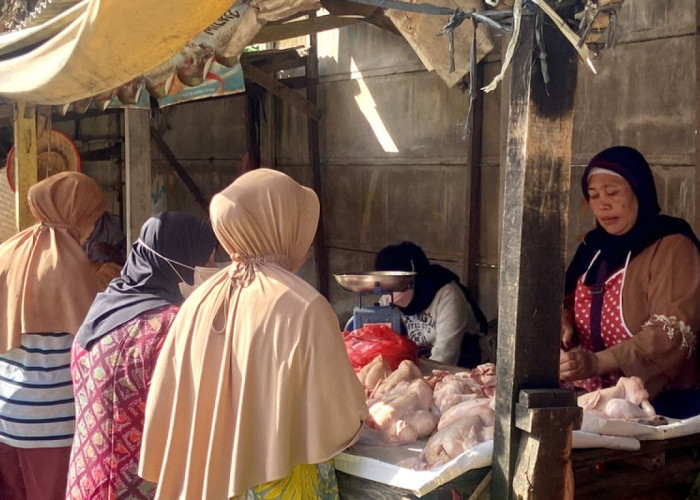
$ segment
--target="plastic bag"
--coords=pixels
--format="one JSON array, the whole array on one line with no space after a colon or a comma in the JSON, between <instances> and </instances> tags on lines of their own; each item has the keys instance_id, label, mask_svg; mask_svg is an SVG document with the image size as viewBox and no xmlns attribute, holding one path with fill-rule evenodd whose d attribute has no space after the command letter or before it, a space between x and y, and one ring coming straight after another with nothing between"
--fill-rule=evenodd
<instances>
[{"instance_id":1,"label":"plastic bag","mask_svg":"<svg viewBox=\"0 0 700 500\"><path fill-rule=\"evenodd\" d=\"M419 350L417 345L407 337L401 335L384 324L369 324L355 330L342 332L347 353L353 367L356 372L374 359L377 355L382 355L392 370L396 370L401 361L408 359L417 364Z\"/></svg>"}]
</instances>

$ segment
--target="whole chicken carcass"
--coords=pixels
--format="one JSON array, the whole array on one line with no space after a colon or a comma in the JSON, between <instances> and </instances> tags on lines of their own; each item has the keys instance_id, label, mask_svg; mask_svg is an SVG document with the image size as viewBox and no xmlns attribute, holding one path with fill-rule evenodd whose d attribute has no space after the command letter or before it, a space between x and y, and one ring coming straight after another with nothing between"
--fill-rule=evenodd
<instances>
[{"instance_id":1,"label":"whole chicken carcass","mask_svg":"<svg viewBox=\"0 0 700 500\"><path fill-rule=\"evenodd\" d=\"M419 368L411 360L404 360L399 365L396 370L387 376L372 392L370 398L373 401L381 397L392 390L396 385L403 381L410 381L415 379L422 378L422 374Z\"/></svg>"},{"instance_id":2,"label":"whole chicken carcass","mask_svg":"<svg viewBox=\"0 0 700 500\"><path fill-rule=\"evenodd\" d=\"M491 398L479 398L465 401L446 410L441 416L437 426L438 429L442 429L450 425L463 417L476 414L482 416L483 420L489 425L493 425L494 413L492 406L495 404L495 400Z\"/></svg>"},{"instance_id":3,"label":"whole chicken carcass","mask_svg":"<svg viewBox=\"0 0 700 500\"><path fill-rule=\"evenodd\" d=\"M366 422L368 426L381 432L386 442L391 444L408 443L426 437L432 433L435 428L437 420L430 410L432 403L432 391L424 379L418 378L409 382L403 381L396 385L393 389L371 405L369 409L370 417Z\"/></svg>"},{"instance_id":4,"label":"whole chicken carcass","mask_svg":"<svg viewBox=\"0 0 700 500\"><path fill-rule=\"evenodd\" d=\"M364 387L366 392L366 395L371 394L386 377L391 374L391 369L388 363L384 360L383 356L378 355L369 363L362 368L357 374L358 378Z\"/></svg>"},{"instance_id":5,"label":"whole chicken carcass","mask_svg":"<svg viewBox=\"0 0 700 500\"><path fill-rule=\"evenodd\" d=\"M469 377L474 380L478 382L480 386L485 387L495 387L496 383L496 368L495 364L491 363L486 363L477 366L469 372Z\"/></svg>"},{"instance_id":6,"label":"whole chicken carcass","mask_svg":"<svg viewBox=\"0 0 700 500\"><path fill-rule=\"evenodd\" d=\"M578 405L585 410L602 410L608 402L613 399L625 399L636 405L640 405L643 401L648 400L648 394L641 379L633 376L634 377L621 377L615 386L597 390L589 393L584 394L578 397Z\"/></svg>"},{"instance_id":7,"label":"whole chicken carcass","mask_svg":"<svg viewBox=\"0 0 700 500\"><path fill-rule=\"evenodd\" d=\"M427 468L432 468L444 464L477 445L493 438L494 427L493 410L490 417L482 413L465 416L455 421L450 425L439 430L429 439L421 455L421 459L427 464Z\"/></svg>"},{"instance_id":8,"label":"whole chicken carcass","mask_svg":"<svg viewBox=\"0 0 700 500\"><path fill-rule=\"evenodd\" d=\"M440 381L436 383L434 391L434 402L439 411L443 413L449 408L467 400L486 397L480 386L471 379L452 375L447 375Z\"/></svg>"},{"instance_id":9,"label":"whole chicken carcass","mask_svg":"<svg viewBox=\"0 0 700 500\"><path fill-rule=\"evenodd\" d=\"M641 379L634 377L621 377L615 386L601 389L579 396L578 404L583 410L605 418L613 418L657 425L662 422L658 419L655 411L648 398L648 394Z\"/></svg>"}]
</instances>

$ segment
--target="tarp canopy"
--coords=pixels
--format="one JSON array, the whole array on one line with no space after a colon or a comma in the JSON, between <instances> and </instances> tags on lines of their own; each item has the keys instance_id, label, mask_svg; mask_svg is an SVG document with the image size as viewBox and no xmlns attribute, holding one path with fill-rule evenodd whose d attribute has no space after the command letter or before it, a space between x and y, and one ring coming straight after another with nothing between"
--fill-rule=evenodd
<instances>
[{"instance_id":1,"label":"tarp canopy","mask_svg":"<svg viewBox=\"0 0 700 500\"><path fill-rule=\"evenodd\" d=\"M167 60L212 23L231 5L231 0L209 0L205 2L190 0L171 0L165 5L159 0L84 0L70 9L77 16L56 34L34 49L20 55L6 54L0 62L0 94L9 99L44 104L62 104L87 98L114 88L133 79ZM18 36L12 31L0 37L0 48L4 37ZM31 29L40 32L46 25Z\"/></svg>"},{"instance_id":2,"label":"tarp canopy","mask_svg":"<svg viewBox=\"0 0 700 500\"><path fill-rule=\"evenodd\" d=\"M0 35L0 96L16 101L60 105L89 98L112 90L167 62L232 7L232 0L170 0L164 3L160 0L82 0L57 17L39 26Z\"/></svg>"},{"instance_id":3,"label":"tarp canopy","mask_svg":"<svg viewBox=\"0 0 700 500\"><path fill-rule=\"evenodd\" d=\"M281 20L322 7L319 0L210 0L171 0L166 4L158 0L43 0L44 12L19 25L20 30L0 34L0 97L29 103L67 106L72 103L73 109L82 112L93 103L100 109L115 105L138 105L144 98L140 90L144 88L154 97L165 103L173 93L186 87L198 87L211 80L221 81L220 75L226 73L226 67L235 67L244 49L267 22ZM446 18L398 12L389 9L394 24L420 56L428 69L436 70L449 86L456 85L469 71L469 47L472 41L472 25L466 25L455 33L456 71L448 71L447 38L434 39ZM478 61L493 48L491 34L482 26L478 31L476 56ZM458 7L479 10L484 8L483 0L441 0L450 10ZM218 93L243 91L242 78L239 86ZM406 28L406 16L412 16L411 26Z\"/></svg>"}]
</instances>

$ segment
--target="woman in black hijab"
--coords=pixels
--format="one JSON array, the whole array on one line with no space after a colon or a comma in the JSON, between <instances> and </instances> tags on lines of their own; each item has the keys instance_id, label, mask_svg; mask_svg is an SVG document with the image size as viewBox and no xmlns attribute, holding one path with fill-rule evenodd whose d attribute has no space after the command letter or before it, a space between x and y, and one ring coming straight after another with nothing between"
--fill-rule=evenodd
<instances>
[{"instance_id":1,"label":"woman in black hijab","mask_svg":"<svg viewBox=\"0 0 700 500\"><path fill-rule=\"evenodd\" d=\"M184 299L180 289L180 284L193 285L199 266L212 265L216 239L209 222L189 215L164 211L145 222L119 278L113 279L105 292L98 294L77 334L73 345L71 366L76 402L76 426L69 470L67 498L122 498L147 499L155 497L155 485L142 480L137 473L146 398L156 360L166 335Z\"/></svg>"},{"instance_id":2,"label":"woman in black hijab","mask_svg":"<svg viewBox=\"0 0 700 500\"><path fill-rule=\"evenodd\" d=\"M417 273L414 279L413 287L404 292L393 293L393 303L399 308L407 334L421 349L421 355L437 361L455 365L459 362L463 365L472 367L479 363L480 358L476 334L480 332L485 333L488 327L481 311L466 289L459 282L459 277L443 266L431 264L422 249L414 243L406 241L399 244L385 247L378 254L375 261L375 271L413 271ZM463 354L463 342L465 350Z\"/></svg>"},{"instance_id":3,"label":"woman in black hijab","mask_svg":"<svg viewBox=\"0 0 700 500\"><path fill-rule=\"evenodd\" d=\"M582 177L583 193L596 219L597 227L586 235L567 270L562 336L563 353L560 360L561 379L588 390L614 385L620 376L636 376L641 378L652 399L668 389L687 389L693 384L696 332L700 326L700 245L691 228L684 220L661 214L651 169L641 153L631 147L616 146L602 151L591 160Z\"/></svg>"}]
</instances>

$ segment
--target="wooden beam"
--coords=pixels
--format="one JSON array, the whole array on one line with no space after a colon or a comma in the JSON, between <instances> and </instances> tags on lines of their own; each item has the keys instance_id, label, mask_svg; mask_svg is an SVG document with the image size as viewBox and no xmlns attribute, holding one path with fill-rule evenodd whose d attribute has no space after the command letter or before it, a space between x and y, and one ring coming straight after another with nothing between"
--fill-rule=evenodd
<instances>
[{"instance_id":1,"label":"wooden beam","mask_svg":"<svg viewBox=\"0 0 700 500\"><path fill-rule=\"evenodd\" d=\"M261 166L260 134L261 116L260 109L261 103L260 96L247 96L245 108L245 122L247 150L250 156L249 162L250 162L249 168L253 169Z\"/></svg>"},{"instance_id":2,"label":"wooden beam","mask_svg":"<svg viewBox=\"0 0 700 500\"><path fill-rule=\"evenodd\" d=\"M492 498L511 498L514 493L512 487L521 432L515 425L515 409L521 389L558 388L561 315L561 298L563 294L565 245L570 174L574 94L577 78L577 60L574 52L556 28L545 22L543 34L551 83L545 86L538 64L534 64L536 22L533 4L527 4L522 17L520 38L511 64L510 91L506 163L505 168L503 221L500 258L497 368L496 416L492 487Z\"/></svg>"},{"instance_id":3,"label":"wooden beam","mask_svg":"<svg viewBox=\"0 0 700 500\"><path fill-rule=\"evenodd\" d=\"M574 495L574 480L571 457L572 430L580 428L583 413L572 390L552 389L538 390L520 390L520 400L516 407L516 426L524 431L521 436L513 482L514 497L521 499L553 499L558 498L572 499Z\"/></svg>"},{"instance_id":4,"label":"wooden beam","mask_svg":"<svg viewBox=\"0 0 700 500\"><path fill-rule=\"evenodd\" d=\"M15 196L15 215L16 227L18 231L25 229L36 223L35 219L29 207L27 197L29 188L38 182L37 135L36 113L34 106L19 102L14 105L13 119L14 123L14 174Z\"/></svg>"},{"instance_id":5,"label":"wooden beam","mask_svg":"<svg viewBox=\"0 0 700 500\"><path fill-rule=\"evenodd\" d=\"M306 56L302 57L283 59L266 63L256 63L255 66L265 73L275 73L282 71L305 67L306 63Z\"/></svg>"},{"instance_id":6,"label":"wooden beam","mask_svg":"<svg viewBox=\"0 0 700 500\"><path fill-rule=\"evenodd\" d=\"M261 132L260 137L261 159L261 163L270 168L276 168L277 146L277 98L269 93L265 93L261 98L261 106L264 111L261 117Z\"/></svg>"},{"instance_id":7,"label":"wooden beam","mask_svg":"<svg viewBox=\"0 0 700 500\"><path fill-rule=\"evenodd\" d=\"M313 17L304 20L284 23L285 24L269 23L264 26L252 40L250 44L263 43L294 38L307 35L313 34L354 24L362 20L358 18L340 17L332 15L327 15L319 17Z\"/></svg>"},{"instance_id":8,"label":"wooden beam","mask_svg":"<svg viewBox=\"0 0 700 500\"><path fill-rule=\"evenodd\" d=\"M285 49L272 49L263 51L245 52L240 56L241 64L253 64L261 68L267 64L280 64L286 62L297 62L296 67L305 65L305 58L308 52L306 47L299 46Z\"/></svg>"},{"instance_id":9,"label":"wooden beam","mask_svg":"<svg viewBox=\"0 0 700 500\"><path fill-rule=\"evenodd\" d=\"M150 136L151 140L158 150L165 158L168 164L176 175L183 183L193 196L195 200L207 215L209 208L209 203L204 197L196 184L189 175L185 169L179 162L170 148L167 144L158 130L154 127L150 127Z\"/></svg>"},{"instance_id":10,"label":"wooden beam","mask_svg":"<svg viewBox=\"0 0 700 500\"><path fill-rule=\"evenodd\" d=\"M278 80L283 83L288 87L292 89L299 89L307 87L307 80L305 76L299 77L289 77Z\"/></svg>"},{"instance_id":11,"label":"wooden beam","mask_svg":"<svg viewBox=\"0 0 700 500\"><path fill-rule=\"evenodd\" d=\"M314 103L308 100L273 77L265 73L253 65L245 65L243 68L245 78L253 82L258 84L290 105L316 121L320 119L322 115L321 109Z\"/></svg>"},{"instance_id":12,"label":"wooden beam","mask_svg":"<svg viewBox=\"0 0 700 500\"><path fill-rule=\"evenodd\" d=\"M125 226L127 242L133 243L138 238L142 224L151 216L153 203L151 199L152 185L150 139L150 110L125 108L124 113L125 161L125 208L126 216Z\"/></svg>"},{"instance_id":13,"label":"wooden beam","mask_svg":"<svg viewBox=\"0 0 700 500\"><path fill-rule=\"evenodd\" d=\"M317 230L314 243L314 251L316 270L318 281L318 290L324 297L328 298L329 275L328 268L328 253L325 241L325 236L323 211L323 187L320 156L318 120L310 116L307 120L307 132L309 159L312 169L313 188L319 198L321 208ZM306 68L306 79L307 83L306 92L308 101L316 106L317 100L317 83L319 74L317 52L317 36L313 33L310 37L310 45Z\"/></svg>"}]
</instances>

